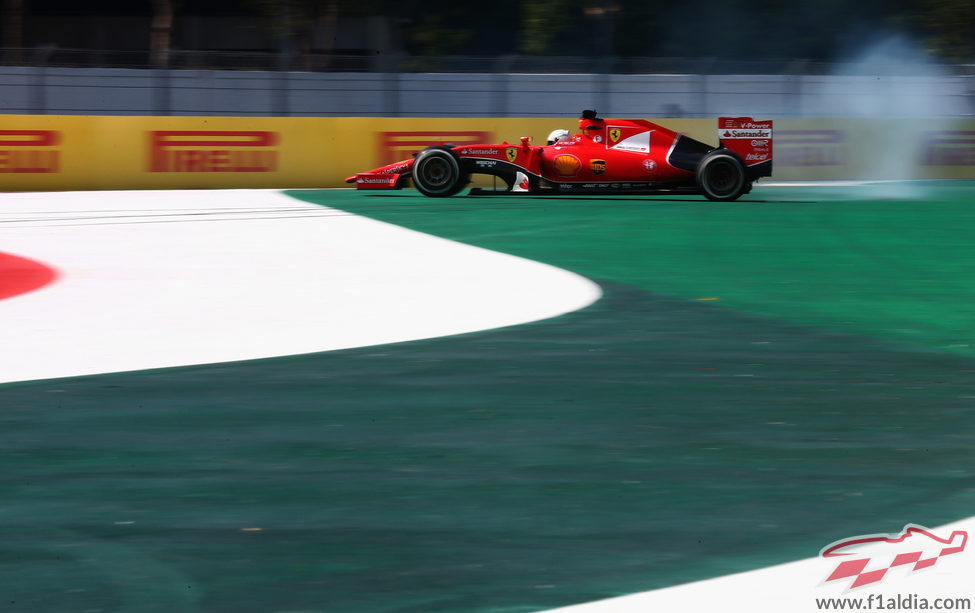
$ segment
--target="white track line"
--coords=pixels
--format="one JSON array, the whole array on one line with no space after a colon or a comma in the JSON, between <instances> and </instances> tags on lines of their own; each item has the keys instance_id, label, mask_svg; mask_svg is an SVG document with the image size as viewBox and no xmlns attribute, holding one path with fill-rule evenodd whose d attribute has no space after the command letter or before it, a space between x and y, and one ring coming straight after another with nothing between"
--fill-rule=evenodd
<instances>
[{"instance_id":1,"label":"white track line","mask_svg":"<svg viewBox=\"0 0 975 613\"><path fill-rule=\"evenodd\" d=\"M599 287L578 275L547 265L438 238L369 219L302 202L270 190L216 190L0 194L0 251L37 260L59 269L63 277L47 288L0 301L0 382L50 378L271 357L390 343L477 331L544 319L585 307L600 297Z\"/></svg>"}]
</instances>

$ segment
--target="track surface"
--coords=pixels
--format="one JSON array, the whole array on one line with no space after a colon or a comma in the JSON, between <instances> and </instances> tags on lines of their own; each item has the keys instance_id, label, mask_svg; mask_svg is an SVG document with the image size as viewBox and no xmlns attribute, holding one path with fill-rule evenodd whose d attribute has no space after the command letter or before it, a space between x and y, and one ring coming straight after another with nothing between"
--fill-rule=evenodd
<instances>
[{"instance_id":1,"label":"track surface","mask_svg":"<svg viewBox=\"0 0 975 613\"><path fill-rule=\"evenodd\" d=\"M896 531L909 521L933 527L973 515L975 368L971 311L975 260L972 188L933 186L917 199L850 199L842 194L757 189L751 200L719 206L698 200L458 198L435 202L407 193L379 196L340 192L296 193L316 202L562 267L598 280L606 296L584 311L497 331L295 357L0 386L0 443L5 451L0 559L1 611L530 611L652 589L815 556L823 545L851 535ZM730 610L754 610L755 602L726 602Z\"/></svg>"}]
</instances>

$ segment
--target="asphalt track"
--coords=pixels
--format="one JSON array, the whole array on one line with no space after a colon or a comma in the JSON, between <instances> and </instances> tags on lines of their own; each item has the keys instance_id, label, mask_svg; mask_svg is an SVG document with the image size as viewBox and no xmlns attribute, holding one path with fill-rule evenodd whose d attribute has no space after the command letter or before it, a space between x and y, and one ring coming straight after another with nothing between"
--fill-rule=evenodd
<instances>
[{"instance_id":1,"label":"asphalt track","mask_svg":"<svg viewBox=\"0 0 975 613\"><path fill-rule=\"evenodd\" d=\"M692 198L537 199L487 196L429 200L408 192L380 195L329 191L292 194L331 207L566 269L597 281L604 297L585 309L532 323L441 338L260 360L0 385L0 445L4 451L0 513L0 611L532 611L662 588L814 557L825 544L853 535L897 531L908 522L937 527L973 516L975 337L975 191L969 184L929 184L910 188L761 188L740 203L716 204ZM769 585L762 591L719 592L697 583L695 593L730 610L806 609L822 575L802 572L787 585L806 600L785 604ZM972 588L945 562L926 577L952 576L942 596L972 596Z\"/></svg>"}]
</instances>

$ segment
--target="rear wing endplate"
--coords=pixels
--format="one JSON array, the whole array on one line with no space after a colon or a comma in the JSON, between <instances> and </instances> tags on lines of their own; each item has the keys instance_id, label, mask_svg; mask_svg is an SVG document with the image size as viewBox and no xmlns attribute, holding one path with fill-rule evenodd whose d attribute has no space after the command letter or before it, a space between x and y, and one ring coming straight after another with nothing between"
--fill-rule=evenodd
<instances>
[{"instance_id":1,"label":"rear wing endplate","mask_svg":"<svg viewBox=\"0 0 975 613\"><path fill-rule=\"evenodd\" d=\"M751 175L760 176L770 176L771 172L773 148L773 133L771 120L759 121L754 120L750 117L721 117L718 121L718 134L721 146L737 154L743 160Z\"/></svg>"}]
</instances>

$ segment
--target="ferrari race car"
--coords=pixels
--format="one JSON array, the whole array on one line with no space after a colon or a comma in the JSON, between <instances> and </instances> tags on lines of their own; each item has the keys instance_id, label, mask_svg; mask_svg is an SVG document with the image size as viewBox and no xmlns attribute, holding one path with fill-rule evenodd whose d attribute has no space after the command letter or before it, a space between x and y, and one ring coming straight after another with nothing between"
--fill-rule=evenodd
<instances>
[{"instance_id":1,"label":"ferrari race car","mask_svg":"<svg viewBox=\"0 0 975 613\"><path fill-rule=\"evenodd\" d=\"M489 192L541 194L650 194L679 193L702 194L710 200L729 201L749 192L754 181L772 174L772 121L755 121L748 117L722 118L718 120L719 147L711 146L645 120L601 119L594 110L584 110L579 121L580 133L572 136L567 133L545 145L533 146L530 137L522 137L520 144L446 145L431 146L415 154L413 158L347 177L346 182L355 184L358 189L400 189L412 181L417 190L429 197L444 197L457 194L467 186L473 174L493 175L504 182L506 188Z\"/></svg>"}]
</instances>

